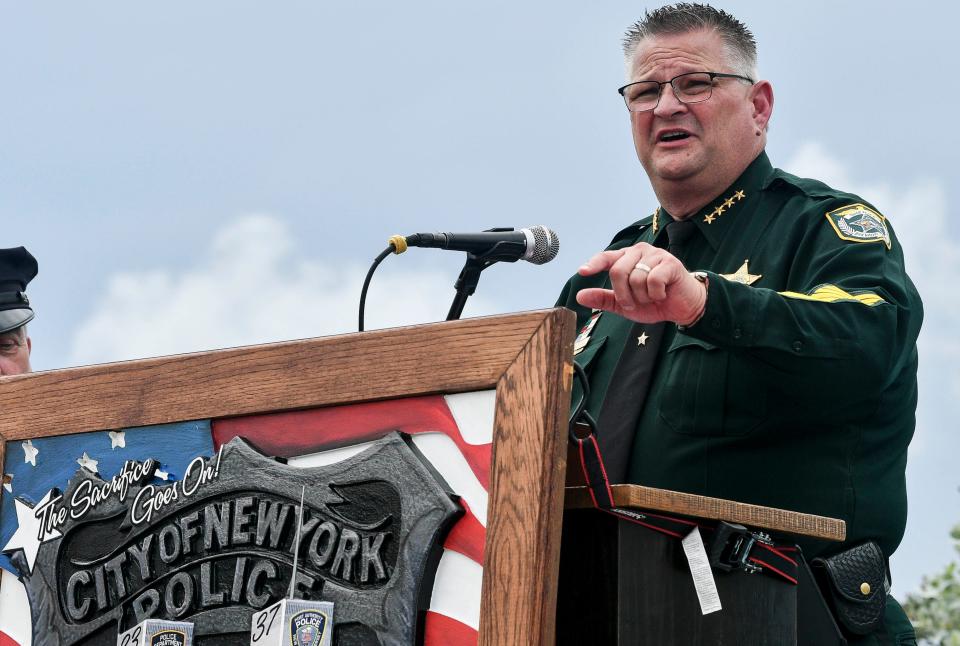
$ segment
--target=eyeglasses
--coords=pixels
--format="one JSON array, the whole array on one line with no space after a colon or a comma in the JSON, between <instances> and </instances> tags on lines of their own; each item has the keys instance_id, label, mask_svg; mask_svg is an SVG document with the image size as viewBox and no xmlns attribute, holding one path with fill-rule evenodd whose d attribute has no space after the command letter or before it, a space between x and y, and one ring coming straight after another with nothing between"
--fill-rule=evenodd
<instances>
[{"instance_id":1,"label":"eyeglasses","mask_svg":"<svg viewBox=\"0 0 960 646\"><path fill-rule=\"evenodd\" d=\"M618 89L618 93L623 97L629 112L643 112L655 109L659 103L663 86L670 83L677 99L684 104L699 103L707 100L711 97L715 78L734 78L753 84L755 80L740 75L711 72L694 72L677 75L668 81L661 82L653 81L641 81L628 84Z\"/></svg>"}]
</instances>

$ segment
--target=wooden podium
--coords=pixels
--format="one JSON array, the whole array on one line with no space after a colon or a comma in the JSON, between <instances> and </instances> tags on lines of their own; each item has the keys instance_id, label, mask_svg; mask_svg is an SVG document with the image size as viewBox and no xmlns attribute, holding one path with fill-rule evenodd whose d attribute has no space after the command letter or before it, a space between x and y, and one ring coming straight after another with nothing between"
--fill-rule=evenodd
<instances>
[{"instance_id":1,"label":"wooden podium","mask_svg":"<svg viewBox=\"0 0 960 646\"><path fill-rule=\"evenodd\" d=\"M617 599L641 602L650 576L642 569L673 561L669 553L644 550L640 558L623 552L633 530L585 509L584 490L565 487L568 411L573 371L571 362L575 319L568 309L551 310L61 370L0 379L0 464L19 466L31 445L64 435L77 440L139 430L161 441L172 430L157 425L209 424L216 445L256 463L254 452L229 441L243 437L276 462L248 478L253 498L269 483L264 474L282 470L301 435L316 434L323 449L349 448L343 426L365 426L360 439L380 442L392 429L414 434L448 418L438 413L423 427L406 426L406 410L431 398L496 390L491 439L480 450L454 427L451 434L484 484L487 503L480 545L471 547L465 531L444 529L459 540L452 549L471 555L483 569L478 618L474 631L460 630L457 642L449 637L457 622L423 615L433 578L420 586L421 606L410 632L424 645L477 643L492 646L567 643L633 643L650 628L632 623L628 633ZM60 643L109 645L129 612L132 585L122 586L120 576L134 576L114 557L103 574L75 572L53 594L74 613L64 622L90 629L70 628ZM638 487L615 487L618 504L746 524L751 527L841 539L842 522ZM58 574L65 565L54 554L54 541L69 539L52 530L35 549L36 567ZM201 547L190 543L196 511L160 528L160 536L183 536L184 552ZM192 589L184 573L176 591L157 594L171 612L191 616L185 593ZM198 646L241 643L237 632L222 638L199 613ZM584 585L587 574L608 573L618 558L621 576L601 578L607 606L596 608L597 595ZM246 603L228 582L223 591L203 589L202 603ZM247 587L246 596L258 608L276 600L255 585L271 570L266 565ZM763 601L782 609L796 603L794 591L775 590ZM396 424L369 422L376 410L399 411ZM6 506L24 490L15 476L2 494ZM34 644L52 620L33 618ZM795 629L795 612L786 611L782 635ZM283 555L272 568L282 578L291 558ZM291 546L292 534L276 529L275 543ZM81 470L69 480L75 496L78 479L93 477ZM14 619L0 607L0 631ZM569 556L588 553L601 560L578 562ZM358 553L359 547L341 544L340 556ZM564 522L564 568L561 572L561 528ZM598 639L610 632L619 634L620 642ZM241 497L236 514L252 510ZM178 564L169 546L163 562ZM218 465L216 452L207 464L211 474ZM363 562L375 574L377 564L372 556ZM457 522L466 521L474 510L465 508ZM84 530L66 523L63 534ZM209 572L195 580L210 587ZM739 613L734 602L720 614ZM621 575L625 565L634 568L630 576ZM14 554L24 568L29 558ZM559 606L561 634L555 634ZM436 554L425 561L436 569ZM99 457L85 452L86 464ZM558 606L558 576L563 596ZM232 536L245 536L242 525ZM349 566L338 573L349 579ZM51 456L41 452L38 465ZM261 533L270 536L266 520ZM321 551L315 538L312 553Z\"/></svg>"},{"instance_id":2,"label":"wooden podium","mask_svg":"<svg viewBox=\"0 0 960 646\"><path fill-rule=\"evenodd\" d=\"M488 471L486 529L475 551L467 539L457 548L482 560L482 589L477 629L461 633L482 645L552 644L565 475L566 421L572 377L571 362L575 320L571 311L558 309L511 315L60 370L0 379L0 458L7 454L6 465L22 464L29 440L35 446L61 435L74 438L126 429L128 451L136 428L198 420L232 430L224 433L245 435L252 426L289 426L291 432L254 442L267 453L285 458L288 435L305 434L313 422L299 415L315 411L331 429L345 423L334 415L338 409L360 411L355 424L363 425L376 407L399 401L397 429L404 430L405 403L446 394L496 390L492 438L482 470ZM61 605L67 585L75 596L71 610L91 629L89 638L62 637L60 644L112 644L116 637L116 622L129 604L126 596L115 609L112 571L128 573L129 565L111 562L111 568L65 578L50 607ZM434 632L433 644L457 643L445 640L457 623L440 618L434 627L422 617L391 618L419 623L418 634ZM244 643L239 633L219 638L198 627L199 645ZM40 632L72 622L63 609L63 617L53 620L34 618L34 645ZM232 599L229 579L222 590L208 592L205 603L227 603ZM101 455L85 449L88 459L103 461L118 450L107 440ZM23 490L17 476L2 495L7 504ZM186 578L170 598L174 612L180 611ZM42 568L46 552L54 553L53 541L39 546L36 568ZM21 618L0 610L0 632ZM41 449L36 459L39 468L55 449ZM265 607L258 590L248 588L245 595ZM447 421L434 410L426 425ZM282 570L289 561L289 551L272 567ZM126 595L141 582L127 580ZM196 523L188 515L180 520L195 529ZM470 449L471 443L459 437L457 445ZM254 488L267 481L250 477ZM53 577L62 562L48 569ZM34 505L45 492L34 492ZM195 586L205 581L197 574Z\"/></svg>"}]
</instances>

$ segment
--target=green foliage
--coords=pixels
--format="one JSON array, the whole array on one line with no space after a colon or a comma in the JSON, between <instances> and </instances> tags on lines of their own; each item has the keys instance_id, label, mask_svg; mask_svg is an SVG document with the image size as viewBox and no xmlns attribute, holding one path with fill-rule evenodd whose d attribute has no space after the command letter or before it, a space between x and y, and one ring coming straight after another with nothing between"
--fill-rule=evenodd
<instances>
[{"instance_id":1,"label":"green foliage","mask_svg":"<svg viewBox=\"0 0 960 646\"><path fill-rule=\"evenodd\" d=\"M951 561L942 572L930 577L924 577L920 590L917 594L909 594L904 605L905 610L915 627L919 643L931 646L960 646L960 564ZM954 547L960 554L960 524L951 530L951 536L955 543Z\"/></svg>"}]
</instances>

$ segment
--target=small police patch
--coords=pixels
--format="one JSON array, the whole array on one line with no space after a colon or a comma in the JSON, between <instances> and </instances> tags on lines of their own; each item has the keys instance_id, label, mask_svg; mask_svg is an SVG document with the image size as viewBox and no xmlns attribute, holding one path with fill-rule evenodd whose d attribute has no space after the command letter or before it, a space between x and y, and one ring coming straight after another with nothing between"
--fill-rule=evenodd
<instances>
[{"instance_id":1,"label":"small police patch","mask_svg":"<svg viewBox=\"0 0 960 646\"><path fill-rule=\"evenodd\" d=\"M326 614L313 610L304 610L294 615L290 620L290 634L292 646L318 646L322 641L327 622Z\"/></svg>"},{"instance_id":2,"label":"small police patch","mask_svg":"<svg viewBox=\"0 0 960 646\"><path fill-rule=\"evenodd\" d=\"M150 646L184 646L186 638L186 634L180 630L165 629L155 634L151 639Z\"/></svg>"},{"instance_id":3,"label":"small police patch","mask_svg":"<svg viewBox=\"0 0 960 646\"><path fill-rule=\"evenodd\" d=\"M887 248L891 249L891 240L885 217L864 204L856 203L826 213L827 218L834 230L841 239L854 242L883 242Z\"/></svg>"}]
</instances>

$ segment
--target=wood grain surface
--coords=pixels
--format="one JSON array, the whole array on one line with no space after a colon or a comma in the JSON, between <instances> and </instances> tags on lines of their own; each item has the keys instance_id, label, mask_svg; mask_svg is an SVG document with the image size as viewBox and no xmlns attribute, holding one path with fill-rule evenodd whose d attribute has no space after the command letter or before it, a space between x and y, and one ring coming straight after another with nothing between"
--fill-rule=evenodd
<instances>
[{"instance_id":1,"label":"wood grain surface","mask_svg":"<svg viewBox=\"0 0 960 646\"><path fill-rule=\"evenodd\" d=\"M509 644L554 644L556 600L566 464L566 420L570 399L570 380L563 378L571 360L576 318L568 310L555 310L526 345L498 382L482 599L479 646L499 646Z\"/></svg>"},{"instance_id":2,"label":"wood grain surface","mask_svg":"<svg viewBox=\"0 0 960 646\"><path fill-rule=\"evenodd\" d=\"M719 520L742 524L754 529L763 529L796 535L839 541L845 540L846 528L843 520L686 493L652 488L638 485L622 484L612 486L614 502L616 506L645 510L664 511L694 517ZM566 492L565 508L589 508L593 505L586 487L567 487Z\"/></svg>"},{"instance_id":3,"label":"wood grain surface","mask_svg":"<svg viewBox=\"0 0 960 646\"><path fill-rule=\"evenodd\" d=\"M462 392L492 388L550 314L548 310L498 317L484 317L455 322L262 345L52 371L0 378L0 439L10 440L174 422L342 404L442 392Z\"/></svg>"}]
</instances>

